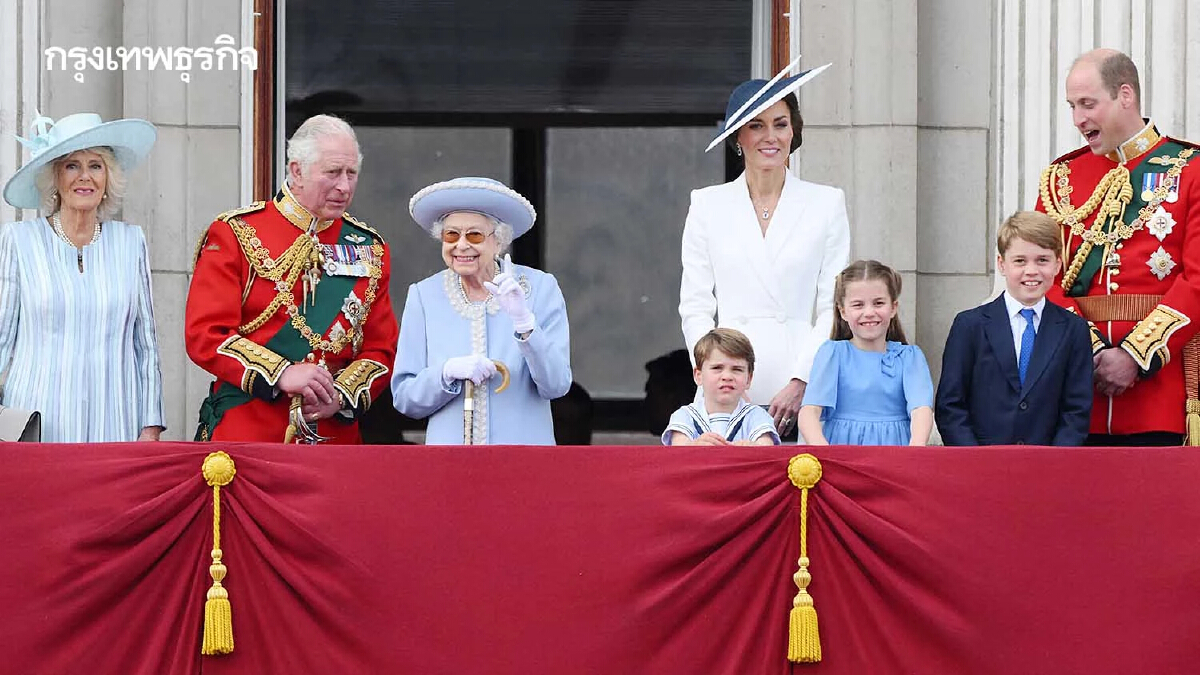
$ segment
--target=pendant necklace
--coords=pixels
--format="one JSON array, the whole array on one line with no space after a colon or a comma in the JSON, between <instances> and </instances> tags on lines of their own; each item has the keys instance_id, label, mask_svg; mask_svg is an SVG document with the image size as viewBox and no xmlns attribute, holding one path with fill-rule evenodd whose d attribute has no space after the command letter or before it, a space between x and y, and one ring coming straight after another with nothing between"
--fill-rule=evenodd
<instances>
[{"instance_id":1,"label":"pendant necklace","mask_svg":"<svg viewBox=\"0 0 1200 675\"><path fill-rule=\"evenodd\" d=\"M51 221L52 227L57 236L70 245L75 247L77 251L77 264L79 273L83 274L83 247L95 243L101 231L101 226L99 220L96 221L90 241L82 246L76 245L67 235L63 227L58 213L51 215Z\"/></svg>"}]
</instances>

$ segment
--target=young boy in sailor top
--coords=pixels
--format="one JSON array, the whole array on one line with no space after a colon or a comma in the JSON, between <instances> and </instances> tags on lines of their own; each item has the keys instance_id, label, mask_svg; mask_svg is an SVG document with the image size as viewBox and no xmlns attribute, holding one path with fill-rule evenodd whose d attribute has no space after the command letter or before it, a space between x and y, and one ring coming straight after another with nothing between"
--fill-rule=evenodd
<instances>
[{"instance_id":1,"label":"young boy in sailor top","mask_svg":"<svg viewBox=\"0 0 1200 675\"><path fill-rule=\"evenodd\" d=\"M672 416L662 438L663 445L778 445L780 440L771 417L763 408L748 403L744 396L753 379L754 353L748 338L738 330L717 327L701 338L694 347L695 364L694 378L702 393L696 401L677 410Z\"/></svg>"}]
</instances>

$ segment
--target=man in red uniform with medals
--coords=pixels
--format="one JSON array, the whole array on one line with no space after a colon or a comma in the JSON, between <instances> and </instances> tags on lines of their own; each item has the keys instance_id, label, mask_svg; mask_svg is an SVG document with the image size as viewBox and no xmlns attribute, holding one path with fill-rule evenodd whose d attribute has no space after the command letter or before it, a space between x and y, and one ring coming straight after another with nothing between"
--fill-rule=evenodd
<instances>
[{"instance_id":1,"label":"man in red uniform with medals","mask_svg":"<svg viewBox=\"0 0 1200 675\"><path fill-rule=\"evenodd\" d=\"M394 361L398 330L389 295L390 254L379 233L345 213L355 191L362 156L352 127L336 117L322 115L308 119L288 141L287 181L273 199L219 215L200 239L186 310L186 345L190 359L217 378L201 407L197 440L360 443L357 420L388 385L388 374Z\"/></svg>"},{"instance_id":2,"label":"man in red uniform with medals","mask_svg":"<svg viewBox=\"0 0 1200 675\"><path fill-rule=\"evenodd\" d=\"M1048 295L1049 299L1082 315L1091 325L1096 391L1088 440L1090 445L1180 445L1186 431L1189 444L1200 442L1200 402L1197 398L1197 376L1200 372L1200 347L1190 342L1200 326L1200 198L1197 188L1196 146L1160 135L1151 121L1141 118L1139 73L1129 56L1104 48L1083 54L1073 65L1066 80L1066 93L1074 121L1088 145L1058 159L1042 173L1038 208L1064 225L1064 272Z\"/></svg>"}]
</instances>

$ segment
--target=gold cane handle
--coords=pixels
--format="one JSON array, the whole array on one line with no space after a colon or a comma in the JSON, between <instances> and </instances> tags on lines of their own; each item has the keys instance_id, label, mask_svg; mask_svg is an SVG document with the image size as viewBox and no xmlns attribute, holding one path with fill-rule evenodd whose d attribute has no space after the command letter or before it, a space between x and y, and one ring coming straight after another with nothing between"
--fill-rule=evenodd
<instances>
[{"instance_id":1,"label":"gold cane handle","mask_svg":"<svg viewBox=\"0 0 1200 675\"><path fill-rule=\"evenodd\" d=\"M510 380L510 374L509 370L505 364L498 360L492 360L495 366L502 379L500 384L494 391L494 393L499 393L505 390L509 386Z\"/></svg>"}]
</instances>

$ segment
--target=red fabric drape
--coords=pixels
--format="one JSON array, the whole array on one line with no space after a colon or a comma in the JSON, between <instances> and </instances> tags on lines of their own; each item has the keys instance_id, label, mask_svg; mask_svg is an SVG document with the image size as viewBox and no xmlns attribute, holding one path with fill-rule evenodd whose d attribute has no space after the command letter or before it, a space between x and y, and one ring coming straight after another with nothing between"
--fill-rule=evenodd
<instances>
[{"instance_id":1,"label":"red fabric drape","mask_svg":"<svg viewBox=\"0 0 1200 675\"><path fill-rule=\"evenodd\" d=\"M8 553L0 580L0 630L10 647L0 673L243 674L251 673L594 674L891 673L1194 673L1200 652L1200 499L1196 499L1200 453L1187 449L937 448L822 448L824 478L810 496L809 551L825 661L816 665L786 663L786 631L798 548L798 491L786 480L786 461L801 448L563 448L289 447L166 443L82 446L2 445L0 536ZM229 656L200 657L199 646L211 542L211 491L199 474L204 455L224 448L237 462L237 477L222 493L222 535L237 650Z\"/></svg>"}]
</instances>

